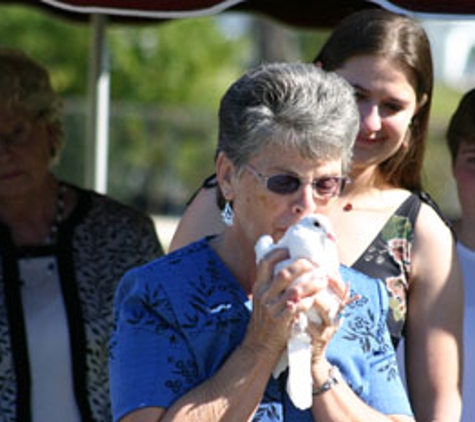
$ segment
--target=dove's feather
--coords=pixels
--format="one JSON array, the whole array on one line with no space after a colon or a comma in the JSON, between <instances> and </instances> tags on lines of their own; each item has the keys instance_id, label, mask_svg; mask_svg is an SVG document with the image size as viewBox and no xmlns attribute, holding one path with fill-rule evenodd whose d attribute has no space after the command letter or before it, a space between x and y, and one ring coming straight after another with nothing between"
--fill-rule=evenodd
<instances>
[{"instance_id":1,"label":"dove's feather","mask_svg":"<svg viewBox=\"0 0 475 422\"><path fill-rule=\"evenodd\" d=\"M280 262L275 266L274 273L278 272L297 259L302 258L310 259L316 266L314 271L306 273L294 281L294 284L301 282L304 277L311 277L316 280L320 280L327 288L319 292L329 304L329 317L335 320L339 306L339 298L328 286L328 275L337 274L339 265L336 247L328 218L322 215L314 214L305 217L296 224L288 228L283 237L276 244L268 234L261 237L255 245L256 259L258 263L267 253L276 248L287 248L289 252L289 259ZM272 373L277 378L289 365L289 374L287 382L287 392L296 406L301 409L310 408L312 400L311 355L311 338L306 332L309 319L316 323L321 323L321 317L314 307L305 314L300 314L292 328L292 332L286 349Z\"/></svg>"},{"instance_id":2,"label":"dove's feather","mask_svg":"<svg viewBox=\"0 0 475 422\"><path fill-rule=\"evenodd\" d=\"M311 407L312 401L312 387L311 364L311 341L310 336L306 333L307 339L295 336L290 339L287 346L289 363L289 373L287 387L287 391L296 407L300 409L307 409Z\"/></svg>"}]
</instances>

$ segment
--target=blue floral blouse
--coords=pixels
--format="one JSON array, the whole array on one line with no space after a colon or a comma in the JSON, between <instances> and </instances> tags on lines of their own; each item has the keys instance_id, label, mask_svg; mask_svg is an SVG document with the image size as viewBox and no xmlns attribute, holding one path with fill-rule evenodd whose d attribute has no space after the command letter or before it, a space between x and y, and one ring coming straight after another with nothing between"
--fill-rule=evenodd
<instances>
[{"instance_id":1,"label":"blue floral blouse","mask_svg":"<svg viewBox=\"0 0 475 422\"><path fill-rule=\"evenodd\" d=\"M251 313L250 301L239 284L218 256L208 245L206 238L128 272L123 278L116 293L115 308L115 325L110 346L111 395L114 421L118 420L131 411L150 406L168 408L179 398L213 375L243 339ZM413 415L398 373L394 353L386 323L388 299L384 284L346 267L340 267L343 279L350 282L352 295L357 294L361 297L345 309L344 321L328 348L327 357L332 364L337 365L346 381L357 395L370 406L383 413ZM273 422L281 421L296 422L314 421L310 411L301 411L294 407L285 390L287 371L278 380L271 377L261 402L252 421Z\"/></svg>"}]
</instances>

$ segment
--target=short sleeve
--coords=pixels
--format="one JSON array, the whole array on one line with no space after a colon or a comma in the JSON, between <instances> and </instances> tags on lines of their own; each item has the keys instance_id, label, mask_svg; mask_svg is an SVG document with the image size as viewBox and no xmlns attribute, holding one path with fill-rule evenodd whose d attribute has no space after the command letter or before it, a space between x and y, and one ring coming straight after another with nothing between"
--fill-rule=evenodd
<instances>
[{"instance_id":1,"label":"short sleeve","mask_svg":"<svg viewBox=\"0 0 475 422\"><path fill-rule=\"evenodd\" d=\"M139 279L140 271L131 271L124 276L117 291L115 306L116 321L110 344L110 380L113 418L117 421L131 411L150 406L167 408L179 397L198 383L195 361L186 341L175 327L176 321L167 298L159 283L147 283L147 280Z\"/></svg>"},{"instance_id":2,"label":"short sleeve","mask_svg":"<svg viewBox=\"0 0 475 422\"><path fill-rule=\"evenodd\" d=\"M377 347L373 349L369 362L370 368L368 376L368 381L370 388L367 402L372 407L384 414L389 415L402 415L413 416L409 401L398 370L396 356L387 327L386 316L386 312L381 312L380 317L377 321L375 333ZM381 299L380 303L387 303L387 293L379 288Z\"/></svg>"},{"instance_id":3,"label":"short sleeve","mask_svg":"<svg viewBox=\"0 0 475 422\"><path fill-rule=\"evenodd\" d=\"M370 278L356 271L342 266L342 274L344 279L350 282L352 296L359 295L359 299L347 306L348 315L336 337L338 341L330 345L332 353L331 360L339 366L347 381L355 392L370 406L382 413L388 415L407 415L412 417L412 412L407 395L399 374L395 352L387 325L388 299L388 294L384 284L381 280ZM342 355L338 348L345 347L346 353Z\"/></svg>"}]
</instances>

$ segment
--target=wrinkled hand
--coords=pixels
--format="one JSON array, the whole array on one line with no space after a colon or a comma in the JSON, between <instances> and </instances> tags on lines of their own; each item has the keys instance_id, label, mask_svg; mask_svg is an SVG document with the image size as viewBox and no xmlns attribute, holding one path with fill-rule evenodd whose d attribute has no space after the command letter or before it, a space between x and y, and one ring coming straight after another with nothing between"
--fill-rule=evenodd
<instances>
[{"instance_id":1,"label":"wrinkled hand","mask_svg":"<svg viewBox=\"0 0 475 422\"><path fill-rule=\"evenodd\" d=\"M276 249L267 255L258 265L256 279L253 289L253 309L244 344L255 350L265 350L271 360L273 357L277 361L285 348L291 333L292 324L299 312L306 312L310 303L315 302L311 298L321 289L313 281L311 277L305 277L305 281L292 286L293 282L304 274L313 271L314 265L305 259L301 259L284 268L275 275L273 275L275 264L289 257L287 251L282 249Z\"/></svg>"},{"instance_id":2,"label":"wrinkled hand","mask_svg":"<svg viewBox=\"0 0 475 422\"><path fill-rule=\"evenodd\" d=\"M340 299L340 303L336 319L329 318L328 305L316 294L313 306L317 309L323 320L321 324L316 324L310 321L308 327L308 331L312 338L312 363L317 365L319 361L325 361L325 356L326 350L331 340L340 327L342 320L340 319L342 311L350 303L358 299L358 296L350 297L350 287L348 283L344 283L339 276L330 277L328 281L330 287Z\"/></svg>"}]
</instances>

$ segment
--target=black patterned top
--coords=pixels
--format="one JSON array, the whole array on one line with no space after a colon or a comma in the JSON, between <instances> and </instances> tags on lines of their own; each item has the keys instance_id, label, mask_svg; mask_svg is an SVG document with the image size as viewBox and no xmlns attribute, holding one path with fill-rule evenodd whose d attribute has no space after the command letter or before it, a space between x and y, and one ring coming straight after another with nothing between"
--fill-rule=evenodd
<instances>
[{"instance_id":1,"label":"black patterned top","mask_svg":"<svg viewBox=\"0 0 475 422\"><path fill-rule=\"evenodd\" d=\"M437 205L427 193L420 192L412 194L405 200L388 220L385 225L365 251L351 267L368 275L385 281L389 296L389 302L388 325L394 346L397 347L400 340L404 335L404 331L407 312L407 306L411 269L411 253L414 240L415 225L422 203L426 203L434 209L445 223L450 227Z\"/></svg>"},{"instance_id":2,"label":"black patterned top","mask_svg":"<svg viewBox=\"0 0 475 422\"><path fill-rule=\"evenodd\" d=\"M107 197L69 185L78 192L78 203L72 214L60 224L57 245L16 248L13 244L8 228L0 224L0 416L1 422L30 421L32 412L30 398L31 388L41 388L32 385L28 362L33 351L28 350L23 303L20 264L46 257L55 274L52 280L59 279L68 326L75 397L82 422L106 422L111 420L108 375L108 342L112 321L112 305L115 288L125 271L159 256L163 253L151 219Z\"/></svg>"}]
</instances>

